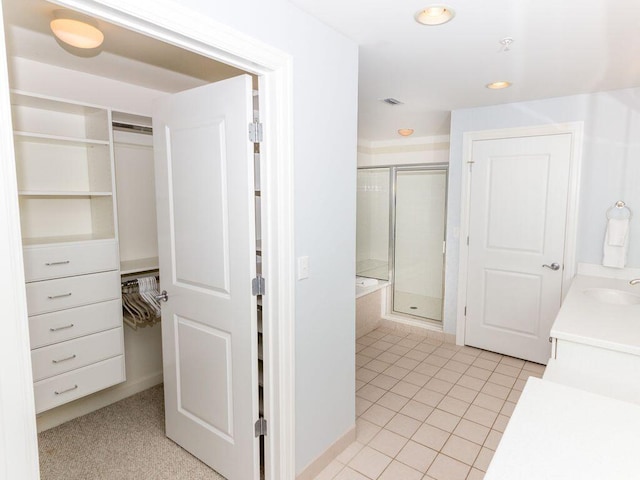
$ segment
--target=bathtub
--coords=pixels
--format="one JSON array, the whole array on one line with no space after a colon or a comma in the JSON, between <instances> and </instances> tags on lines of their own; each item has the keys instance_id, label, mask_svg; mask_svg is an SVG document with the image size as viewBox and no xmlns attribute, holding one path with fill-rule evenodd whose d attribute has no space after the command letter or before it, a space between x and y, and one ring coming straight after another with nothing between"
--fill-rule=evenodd
<instances>
[{"instance_id":1,"label":"bathtub","mask_svg":"<svg viewBox=\"0 0 640 480\"><path fill-rule=\"evenodd\" d=\"M385 304L386 294L386 288L389 284L389 282L361 277L356 277L356 338L359 338L376 329L380 324Z\"/></svg>"}]
</instances>

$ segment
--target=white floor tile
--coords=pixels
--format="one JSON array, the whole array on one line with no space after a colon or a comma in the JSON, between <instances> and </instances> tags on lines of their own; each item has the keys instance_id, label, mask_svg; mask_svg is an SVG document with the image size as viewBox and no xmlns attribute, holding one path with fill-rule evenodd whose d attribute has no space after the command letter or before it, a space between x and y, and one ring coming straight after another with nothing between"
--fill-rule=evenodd
<instances>
[{"instance_id":1,"label":"white floor tile","mask_svg":"<svg viewBox=\"0 0 640 480\"><path fill-rule=\"evenodd\" d=\"M397 460L425 474L439 452L413 441L409 441L403 448L396 457Z\"/></svg>"},{"instance_id":2,"label":"white floor tile","mask_svg":"<svg viewBox=\"0 0 640 480\"><path fill-rule=\"evenodd\" d=\"M346 466L333 480L370 480L369 478Z\"/></svg>"},{"instance_id":3,"label":"white floor tile","mask_svg":"<svg viewBox=\"0 0 640 480\"><path fill-rule=\"evenodd\" d=\"M404 464L394 460L391 463L378 479L379 480L421 480L423 476L420 472Z\"/></svg>"},{"instance_id":4,"label":"white floor tile","mask_svg":"<svg viewBox=\"0 0 640 480\"><path fill-rule=\"evenodd\" d=\"M402 328L395 329L382 327L357 340L356 371L356 387L357 441L345 449L315 480L482 480L526 382L530 376L541 377L545 366L470 347L461 347L443 342L444 337Z\"/></svg>"},{"instance_id":5,"label":"white floor tile","mask_svg":"<svg viewBox=\"0 0 640 480\"><path fill-rule=\"evenodd\" d=\"M392 458L395 457L408 441L409 439L384 428L369 442L368 446L377 450Z\"/></svg>"},{"instance_id":6,"label":"white floor tile","mask_svg":"<svg viewBox=\"0 0 640 480\"><path fill-rule=\"evenodd\" d=\"M348 466L354 470L372 479L377 479L378 477L391 462L392 459L388 456L368 446L364 446L349 463Z\"/></svg>"},{"instance_id":7,"label":"white floor tile","mask_svg":"<svg viewBox=\"0 0 640 480\"><path fill-rule=\"evenodd\" d=\"M479 445L463 438L452 435L447 441L441 451L442 453L462 462L470 466L472 466L482 447Z\"/></svg>"},{"instance_id":8,"label":"white floor tile","mask_svg":"<svg viewBox=\"0 0 640 480\"><path fill-rule=\"evenodd\" d=\"M444 455L439 454L434 461L427 473L436 480L465 480L467 475L470 470L470 467L459 461Z\"/></svg>"}]
</instances>

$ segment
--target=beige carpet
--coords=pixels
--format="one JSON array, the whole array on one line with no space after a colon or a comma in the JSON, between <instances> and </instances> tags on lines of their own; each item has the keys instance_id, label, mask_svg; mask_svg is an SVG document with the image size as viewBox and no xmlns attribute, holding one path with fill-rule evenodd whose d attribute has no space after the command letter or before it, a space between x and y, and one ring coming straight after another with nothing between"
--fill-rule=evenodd
<instances>
[{"instance_id":1,"label":"beige carpet","mask_svg":"<svg viewBox=\"0 0 640 480\"><path fill-rule=\"evenodd\" d=\"M162 386L157 386L87 415L41 433L39 437L41 480L161 480L225 480L221 476L167 438L164 433L164 407Z\"/></svg>"}]
</instances>

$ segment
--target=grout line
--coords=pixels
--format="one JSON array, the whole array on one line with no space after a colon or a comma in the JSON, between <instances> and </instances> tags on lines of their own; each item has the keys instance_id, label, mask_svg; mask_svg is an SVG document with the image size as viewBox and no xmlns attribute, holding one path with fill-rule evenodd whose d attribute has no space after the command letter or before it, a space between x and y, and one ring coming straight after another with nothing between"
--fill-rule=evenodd
<instances>
[{"instance_id":1,"label":"grout line","mask_svg":"<svg viewBox=\"0 0 640 480\"><path fill-rule=\"evenodd\" d=\"M415 338L415 334L410 332L403 335L398 332L394 331L378 337L371 337L366 340L367 342L372 341L367 345L359 343L365 347L361 350L371 347L381 352L374 357L364 354L361 351L356 354L369 360L356 369L358 370L365 368L370 363L376 360L387 365L381 372L369 369L368 370L376 375L367 382L362 381L363 385L358 390L358 391L367 385L371 385L379 389L385 391L375 402L363 397L358 398L372 403L356 418L367 421L379 429L373 437L368 442L363 444L382 454L411 468L411 465L406 464L397 459L397 457L404 447L410 442L414 442L435 451L434 449L420 443L413 439L414 434L409 438L386 429L386 426L398 415L403 415L420 423L445 432L447 436L442 448L436 452L439 455L443 455L470 467L470 472L478 458L483 448L493 451L496 451L486 446L486 442L493 430L501 436L504 433L494 428L501 415L510 419L511 415L507 415L502 412L507 402L516 403L509 400L513 392L521 393L521 390L516 390L515 386L518 381L525 379L520 378L524 371L528 372L531 376L537 376L541 374L536 371L523 369L527 362L524 362L520 367L516 367L503 362L503 359L513 357L497 354L501 357L497 360L480 357L487 350L475 349L480 351L477 356L465 352L464 347L460 348L454 348L445 342L435 340L428 336L424 336L423 340L419 341ZM468 464L462 461L445 454L441 451L453 435L480 447L472 463ZM369 444L383 429L402 437L405 441L402 448L392 457ZM455 434L455 430L460 424L463 418L470 423L486 428L489 430L484 440L480 443L465 438ZM452 432L448 432L426 422L430 415L436 410L440 411L454 416L458 418ZM490 412L497 415L489 427L464 417L472 405ZM394 414L381 426L361 417L375 405L390 411ZM422 364L430 365L436 369L432 376L415 372L428 378L425 384L421 386L404 380L411 373ZM428 416L422 421L400 412L411 401L417 402L427 407L432 409ZM442 403L448 397L469 404L461 415L456 415L439 408ZM476 400L480 393L502 401L500 411L496 412L473 403ZM388 393L392 393L407 400L404 405L397 410L389 408L378 402ZM414 399L416 395L425 388L429 391L443 396L437 403L435 407ZM470 402L449 395L451 391L456 385L476 393ZM402 381L414 386L418 389L414 395L408 396L391 391ZM434 379L451 384L451 386L445 394L438 391L429 389L426 385ZM488 383L508 390L505 398L493 395L482 390ZM383 388L371 383L382 374L392 378L396 381L390 388ZM513 384L509 387L493 382L488 379L495 373L514 379ZM479 389L470 388L458 383L465 375L482 383ZM443 370L454 373L459 375L458 379L453 383L435 376ZM491 373L486 379L475 377L467 372L472 367ZM408 372L400 378L385 373L390 367L402 368ZM503 365L517 370L516 376L495 371L501 365ZM405 368L396 364L405 358L418 363L412 368ZM387 362L377 359L385 353L390 353L398 357L394 362ZM447 368L447 365L452 361L467 366L464 370L460 371ZM488 365L481 366L473 364L480 359L497 364L491 369L483 368ZM420 353L419 357L426 353L426 355L422 361L417 360L407 356L412 350ZM426 361L432 356L445 360L445 363L438 365L434 365ZM459 353L474 358L470 363L463 362L455 358ZM399 354L389 351L396 346L398 346L408 349L404 354ZM435 347L430 352L426 352L417 348L422 344L426 344ZM407 339L411 340L411 343L416 343L411 347L404 345L399 345L402 341ZM389 345L384 349L372 346L381 341ZM440 349L447 350L454 353L449 356L443 356ZM349 465L346 463L341 471ZM374 330L374 332L378 331L382 332L382 329ZM381 475L386 469L390 466L386 466ZM439 359L437 363L442 363ZM407 338L412 335L411 339ZM427 469L431 467L431 463Z\"/></svg>"}]
</instances>

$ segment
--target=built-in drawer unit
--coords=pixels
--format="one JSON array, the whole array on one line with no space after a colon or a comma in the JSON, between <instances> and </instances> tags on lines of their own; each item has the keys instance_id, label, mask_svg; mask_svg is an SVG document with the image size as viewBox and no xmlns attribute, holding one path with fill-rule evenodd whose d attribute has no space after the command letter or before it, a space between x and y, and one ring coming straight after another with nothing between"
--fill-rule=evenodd
<instances>
[{"instance_id":1,"label":"built-in drawer unit","mask_svg":"<svg viewBox=\"0 0 640 480\"><path fill-rule=\"evenodd\" d=\"M125 369L124 356L120 355L67 373L62 374L34 383L34 389L36 413L42 412L116 384L125 381Z\"/></svg>"},{"instance_id":2,"label":"built-in drawer unit","mask_svg":"<svg viewBox=\"0 0 640 480\"><path fill-rule=\"evenodd\" d=\"M113 300L61 311L33 316L29 317L29 325L31 348L33 349L118 327L122 325L121 316L121 300Z\"/></svg>"},{"instance_id":3,"label":"built-in drawer unit","mask_svg":"<svg viewBox=\"0 0 640 480\"><path fill-rule=\"evenodd\" d=\"M109 109L31 93L12 91L11 99L19 203L36 409L38 413L125 381L119 248L115 202L115 174L112 138L112 116Z\"/></svg>"},{"instance_id":4,"label":"built-in drawer unit","mask_svg":"<svg viewBox=\"0 0 640 480\"><path fill-rule=\"evenodd\" d=\"M115 270L119 268L118 246L116 240L105 240L83 243L56 245L30 246L24 248L24 258L25 278L27 282L79 275L104 271Z\"/></svg>"},{"instance_id":5,"label":"built-in drawer unit","mask_svg":"<svg viewBox=\"0 0 640 480\"><path fill-rule=\"evenodd\" d=\"M110 358L123 354L123 337L122 326L109 330L60 343L32 350L31 355L34 381L38 381Z\"/></svg>"},{"instance_id":6,"label":"built-in drawer unit","mask_svg":"<svg viewBox=\"0 0 640 480\"><path fill-rule=\"evenodd\" d=\"M120 283L120 276L118 271L109 272L28 283L26 287L27 301L29 315L35 315L52 312L79 306L121 298Z\"/></svg>"}]
</instances>

